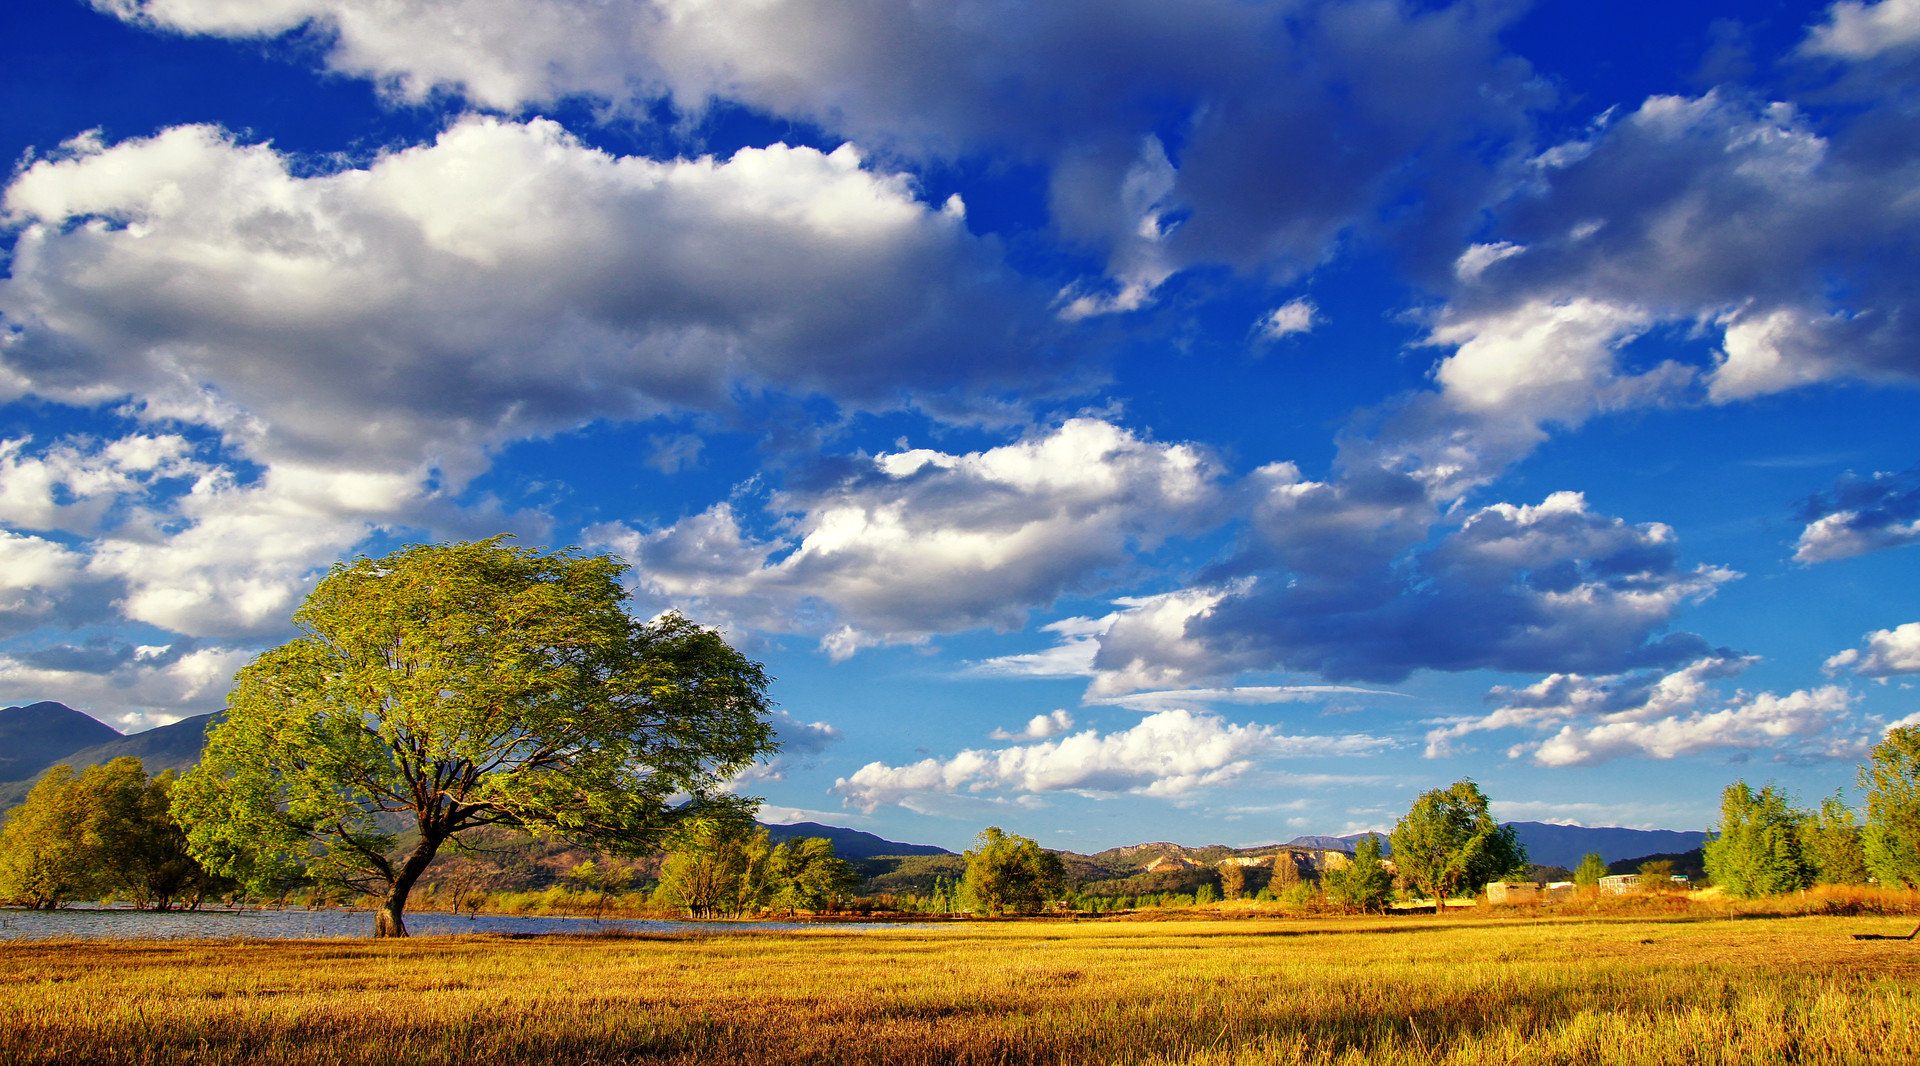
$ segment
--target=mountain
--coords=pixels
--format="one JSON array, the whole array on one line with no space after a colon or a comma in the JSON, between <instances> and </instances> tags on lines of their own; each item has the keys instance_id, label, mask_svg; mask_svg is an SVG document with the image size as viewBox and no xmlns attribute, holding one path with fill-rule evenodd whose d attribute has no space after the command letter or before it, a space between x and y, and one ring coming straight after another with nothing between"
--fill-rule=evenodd
<instances>
[{"instance_id":1,"label":"mountain","mask_svg":"<svg viewBox=\"0 0 1920 1066\"><path fill-rule=\"evenodd\" d=\"M1640 830L1615 827L1590 827L1528 822L1511 822L1520 843L1526 847L1529 861L1538 864L1574 869L1588 852L1598 852L1605 863L1658 854L1684 853L1700 847L1709 835L1702 831Z\"/></svg>"},{"instance_id":2,"label":"mountain","mask_svg":"<svg viewBox=\"0 0 1920 1066\"><path fill-rule=\"evenodd\" d=\"M74 751L120 739L119 732L87 715L56 702L48 701L0 709L0 782L27 781Z\"/></svg>"},{"instance_id":3,"label":"mountain","mask_svg":"<svg viewBox=\"0 0 1920 1066\"><path fill-rule=\"evenodd\" d=\"M909 844L890 841L866 832L811 822L801 822L785 825L766 825L770 840L777 844L791 839L819 837L831 841L837 856L844 859L867 858L877 856L918 856L949 855L954 854L938 846Z\"/></svg>"},{"instance_id":4,"label":"mountain","mask_svg":"<svg viewBox=\"0 0 1920 1066\"><path fill-rule=\"evenodd\" d=\"M0 811L23 802L39 775L55 764L66 764L77 771L125 756L139 757L150 776L168 770L183 771L198 763L206 729L216 715L201 715L132 735L124 735L58 703L43 703L24 708L6 708L0 715L0 750L33 752L32 761L18 757L15 764L25 770L23 776L0 784ZM9 737L6 726L17 721L37 722L42 729L26 734L24 740ZM41 708L55 708L38 716L15 718L11 711L34 711ZM90 729L72 722L68 716L85 720L99 728Z\"/></svg>"}]
</instances>

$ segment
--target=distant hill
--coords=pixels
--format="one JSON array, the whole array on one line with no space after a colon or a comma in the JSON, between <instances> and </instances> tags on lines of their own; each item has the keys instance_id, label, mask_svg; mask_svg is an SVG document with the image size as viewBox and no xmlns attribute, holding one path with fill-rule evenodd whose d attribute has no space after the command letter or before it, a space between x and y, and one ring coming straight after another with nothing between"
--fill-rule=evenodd
<instances>
[{"instance_id":1,"label":"distant hill","mask_svg":"<svg viewBox=\"0 0 1920 1066\"><path fill-rule=\"evenodd\" d=\"M57 702L47 701L0 709L0 783L29 780L67 756L82 749L120 739L120 732L89 716Z\"/></svg>"},{"instance_id":2,"label":"distant hill","mask_svg":"<svg viewBox=\"0 0 1920 1066\"><path fill-rule=\"evenodd\" d=\"M198 763L206 729L216 715L199 715L137 734L123 735L79 712L56 703L40 703L27 708L9 708L0 712L0 738L5 738L4 723L10 722L9 712L51 707L62 713L43 713L38 719L51 727L33 738L53 738L41 742L33 764L21 778L0 783L0 811L23 802L39 775L55 764L64 764L79 770L125 756L140 757L148 773L156 775L168 769L183 771ZM79 744L66 746L51 755L43 753L77 733L85 736ZM98 727L95 731L83 726L61 731L72 720L65 716L82 719ZM26 745L13 744L0 750L20 751Z\"/></svg>"},{"instance_id":3,"label":"distant hill","mask_svg":"<svg viewBox=\"0 0 1920 1066\"><path fill-rule=\"evenodd\" d=\"M1526 848L1530 862L1575 869L1587 852L1598 852L1605 863L1659 854L1684 853L1700 847L1709 835L1702 831L1643 830L1612 827L1593 827L1558 825L1535 822L1512 822L1519 840Z\"/></svg>"},{"instance_id":4,"label":"distant hill","mask_svg":"<svg viewBox=\"0 0 1920 1066\"><path fill-rule=\"evenodd\" d=\"M785 825L766 825L770 840L775 844L798 838L824 838L832 842L836 856L845 859L861 859L879 856L926 856L949 855L954 853L936 846L894 842L866 832L812 822L802 822Z\"/></svg>"}]
</instances>

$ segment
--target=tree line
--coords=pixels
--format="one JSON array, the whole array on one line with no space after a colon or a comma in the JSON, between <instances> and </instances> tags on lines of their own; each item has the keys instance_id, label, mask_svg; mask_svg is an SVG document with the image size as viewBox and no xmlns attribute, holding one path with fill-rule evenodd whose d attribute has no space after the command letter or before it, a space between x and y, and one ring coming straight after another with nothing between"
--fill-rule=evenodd
<instances>
[{"instance_id":1,"label":"tree line","mask_svg":"<svg viewBox=\"0 0 1920 1066\"><path fill-rule=\"evenodd\" d=\"M1756 791L1739 780L1723 792L1720 823L1704 851L1710 881L1735 897L1749 898L1790 893L1818 884L1863 884L1920 888L1920 726L1902 726L1889 731L1859 770L1859 783L1866 800L1864 821L1836 793L1811 809L1799 808L1785 792L1770 784Z\"/></svg>"}]
</instances>

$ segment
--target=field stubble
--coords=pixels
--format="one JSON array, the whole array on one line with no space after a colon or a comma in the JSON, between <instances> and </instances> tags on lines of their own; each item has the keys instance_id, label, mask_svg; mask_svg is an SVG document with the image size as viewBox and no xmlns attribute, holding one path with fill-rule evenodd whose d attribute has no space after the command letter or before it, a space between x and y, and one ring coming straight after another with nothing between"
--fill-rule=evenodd
<instances>
[{"instance_id":1,"label":"field stubble","mask_svg":"<svg viewBox=\"0 0 1920 1066\"><path fill-rule=\"evenodd\" d=\"M1451 918L1154 923L986 923L931 930L710 937L424 938L410 941L200 942L17 942L0 948L0 1063L348 1064L721 1062L784 1063L1278 1064L1920 1062L1920 941L1855 942L1847 935L1888 921L1821 917L1677 922Z\"/></svg>"}]
</instances>

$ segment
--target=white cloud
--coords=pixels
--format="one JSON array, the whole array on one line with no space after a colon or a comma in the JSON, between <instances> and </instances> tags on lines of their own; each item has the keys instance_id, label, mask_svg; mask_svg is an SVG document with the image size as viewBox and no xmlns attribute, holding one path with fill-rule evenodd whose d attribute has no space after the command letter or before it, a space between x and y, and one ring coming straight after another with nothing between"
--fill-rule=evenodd
<instances>
[{"instance_id":1,"label":"white cloud","mask_svg":"<svg viewBox=\"0 0 1920 1066\"><path fill-rule=\"evenodd\" d=\"M1129 793L1162 797L1175 797L1228 784L1269 760L1312 755L1355 755L1374 751L1389 743L1380 738L1356 734L1334 737L1289 736L1272 726L1232 724L1214 716L1170 709L1149 716L1130 729L1103 735L1093 728L1062 739L994 750L966 750L947 760L928 759L899 768L873 761L832 787L845 803L870 813L884 804L902 804L934 794L1008 792L1031 794L1059 791L1099 794Z\"/></svg>"},{"instance_id":2,"label":"white cloud","mask_svg":"<svg viewBox=\"0 0 1920 1066\"><path fill-rule=\"evenodd\" d=\"M1831 674L1847 668L1859 676L1885 680L1892 676L1920 673L1920 621L1868 633L1866 649L1847 649L1829 658L1824 665Z\"/></svg>"},{"instance_id":3,"label":"white cloud","mask_svg":"<svg viewBox=\"0 0 1920 1066\"><path fill-rule=\"evenodd\" d=\"M7 220L21 228L0 307L16 330L0 340L0 358L20 389L83 406L134 395L154 410L215 425L260 462L288 459L391 471L433 465L453 487L485 466L486 447L603 418L634 418L672 409L728 410L732 390L773 388L888 409L919 393L957 410L971 393L1019 382L1039 388L1064 369L1037 346L1048 327L1044 295L1012 279L953 212L917 201L906 175L868 172L853 147L745 149L726 160L617 157L583 146L554 123L465 117L428 145L387 153L363 168L303 177L271 146L242 146L211 126L180 127L113 147L91 146L28 166L5 191Z\"/></svg>"},{"instance_id":4,"label":"white cloud","mask_svg":"<svg viewBox=\"0 0 1920 1066\"><path fill-rule=\"evenodd\" d=\"M615 111L668 96L683 113L698 113L717 99L813 124L893 152L950 159L990 151L1046 167L1054 222L1063 236L1106 256L1111 284L1066 300L1073 314L1138 307L1170 272L1203 261L1297 273L1320 262L1332 242L1381 204L1426 191L1422 222L1449 233L1463 229L1481 200L1455 191L1499 168L1485 146L1523 128L1527 106L1543 98L1524 63L1506 56L1497 36L1518 9L1469 3L1430 9L1392 1L1304 6L1284 0L1194 0L1181 4L1071 0L1015 10L993 0L939 0L910 4L831 0L446 0L430 4L359 0L93 0L100 9L162 29L243 37L274 36L308 23L333 69L375 81L405 99L453 88L481 106L511 112L581 93L612 102ZM1170 119L1181 128L1180 165L1170 164L1155 132Z\"/></svg>"},{"instance_id":5,"label":"white cloud","mask_svg":"<svg viewBox=\"0 0 1920 1066\"><path fill-rule=\"evenodd\" d=\"M1766 692L1717 711L1637 721L1618 721L1585 726L1570 724L1538 745L1529 745L1534 761L1545 766L1591 765L1630 755L1662 760L1716 748L1746 750L1779 745L1782 741L1828 733L1843 723L1854 697L1840 686L1827 686L1813 690L1799 690L1782 697ZM1804 754L1843 759L1860 758L1866 747L1856 738L1836 738L1834 743Z\"/></svg>"},{"instance_id":6,"label":"white cloud","mask_svg":"<svg viewBox=\"0 0 1920 1066\"><path fill-rule=\"evenodd\" d=\"M1639 525L1591 512L1579 493L1554 493L1537 505L1492 504L1468 514L1457 529L1415 552L1431 505L1416 486L1317 485L1276 477L1268 487L1275 504L1257 520L1266 542L1251 545L1237 565L1253 575L1234 585L1159 603L1151 626L1125 612L1102 639L1094 695L1195 684L1254 669L1314 672L1329 680L1396 681L1421 668L1610 673L1639 666L1664 666L1698 657L1708 649L1697 635L1662 632L1685 604L1704 598L1738 575L1722 567L1681 565L1673 531L1657 522ZM1354 521L1353 515L1380 515L1378 522Z\"/></svg>"},{"instance_id":7,"label":"white cloud","mask_svg":"<svg viewBox=\"0 0 1920 1066\"><path fill-rule=\"evenodd\" d=\"M1309 332L1321 322L1318 309L1310 300L1299 298L1280 306L1262 318L1259 324L1259 335L1265 340L1278 340L1290 335Z\"/></svg>"},{"instance_id":8,"label":"white cloud","mask_svg":"<svg viewBox=\"0 0 1920 1066\"><path fill-rule=\"evenodd\" d=\"M776 493L769 509L784 516L779 533L767 541L751 538L728 503L651 534L605 526L592 535L630 557L652 593L764 629L819 632L838 657L873 643L915 642L933 634L983 626L1015 629L1030 609L1047 605L1067 591L1097 587L1144 549L1177 532L1203 530L1221 518L1220 468L1206 452L1190 445L1153 443L1107 422L1082 417L1020 442L962 455L919 448L850 462L847 475L827 486Z\"/></svg>"},{"instance_id":9,"label":"white cloud","mask_svg":"<svg viewBox=\"0 0 1920 1066\"><path fill-rule=\"evenodd\" d=\"M1710 682L1736 676L1756 661L1754 657L1705 657L1669 673L1660 671L1593 677L1558 672L1519 689L1496 685L1487 696L1502 705L1484 716L1443 719L1427 735L1426 758L1442 758L1462 753L1455 742L1473 733L1505 729L1550 727L1574 719L1588 719L1604 723L1639 722L1689 711L1715 695Z\"/></svg>"},{"instance_id":10,"label":"white cloud","mask_svg":"<svg viewBox=\"0 0 1920 1066\"><path fill-rule=\"evenodd\" d=\"M1809 54L1853 60L1866 59L1920 44L1920 0L1883 0L1870 4L1852 0L1841 0L1829 7L1829 21L1813 27L1802 47Z\"/></svg>"},{"instance_id":11,"label":"white cloud","mask_svg":"<svg viewBox=\"0 0 1920 1066\"><path fill-rule=\"evenodd\" d=\"M1865 480L1849 475L1841 478L1831 490L1813 495L1802 505L1803 516L1808 522L1797 541L1794 559L1806 563L1831 561L1920 543L1920 468L1894 473L1880 472Z\"/></svg>"},{"instance_id":12,"label":"white cloud","mask_svg":"<svg viewBox=\"0 0 1920 1066\"><path fill-rule=\"evenodd\" d=\"M1045 740L1069 732L1076 725L1072 715L1064 709L1058 709L1048 714L1033 716L1024 729L1016 733L998 727L988 734L990 739L1002 741L1017 740Z\"/></svg>"},{"instance_id":13,"label":"white cloud","mask_svg":"<svg viewBox=\"0 0 1920 1066\"><path fill-rule=\"evenodd\" d=\"M218 647L196 648L189 642L174 646L52 648L0 653L0 703L21 704L52 698L127 732L173 723L187 716L222 710L234 674L256 654L249 650Z\"/></svg>"}]
</instances>

